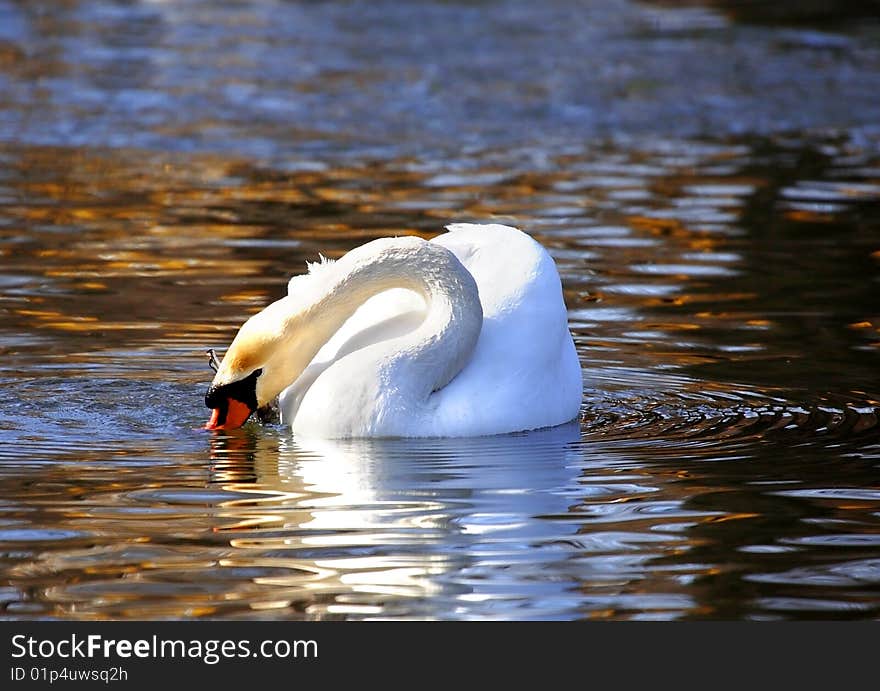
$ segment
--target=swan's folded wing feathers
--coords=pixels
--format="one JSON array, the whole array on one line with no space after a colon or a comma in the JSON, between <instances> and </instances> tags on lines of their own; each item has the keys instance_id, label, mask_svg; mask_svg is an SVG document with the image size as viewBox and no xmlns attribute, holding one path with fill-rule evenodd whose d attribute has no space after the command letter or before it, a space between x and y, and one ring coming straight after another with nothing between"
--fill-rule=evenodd
<instances>
[{"instance_id":1,"label":"swan's folded wing feathers","mask_svg":"<svg viewBox=\"0 0 880 691\"><path fill-rule=\"evenodd\" d=\"M472 434L492 433L508 425L510 430L555 424L576 416L582 389L579 364L568 326L560 279L555 264L547 251L531 237L515 228L499 225L452 224L449 232L432 240L451 250L475 278L483 307L484 321L480 339L470 361L454 380L437 394L436 428L466 430Z\"/></svg>"},{"instance_id":2,"label":"swan's folded wing feathers","mask_svg":"<svg viewBox=\"0 0 880 691\"><path fill-rule=\"evenodd\" d=\"M478 286L484 317L512 311L524 301L535 300L544 305L548 299L554 303L557 299L544 293L558 293L561 303L561 287L555 265L546 250L527 234L515 228L498 224L450 224L448 233L436 237L432 241L452 251L474 278Z\"/></svg>"}]
</instances>

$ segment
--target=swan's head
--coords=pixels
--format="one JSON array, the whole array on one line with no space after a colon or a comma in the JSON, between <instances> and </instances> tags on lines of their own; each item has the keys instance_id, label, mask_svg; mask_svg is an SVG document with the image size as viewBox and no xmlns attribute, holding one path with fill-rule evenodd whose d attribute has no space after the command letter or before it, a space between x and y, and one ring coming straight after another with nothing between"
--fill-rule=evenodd
<instances>
[{"instance_id":1,"label":"swan's head","mask_svg":"<svg viewBox=\"0 0 880 691\"><path fill-rule=\"evenodd\" d=\"M280 393L297 378L310 361L310 355L296 345L303 338L297 334L307 334L304 315L291 304L291 298L287 297L272 303L244 323L228 349L205 396L205 405L213 410L205 429L234 429L244 424L252 413L271 404Z\"/></svg>"}]
</instances>

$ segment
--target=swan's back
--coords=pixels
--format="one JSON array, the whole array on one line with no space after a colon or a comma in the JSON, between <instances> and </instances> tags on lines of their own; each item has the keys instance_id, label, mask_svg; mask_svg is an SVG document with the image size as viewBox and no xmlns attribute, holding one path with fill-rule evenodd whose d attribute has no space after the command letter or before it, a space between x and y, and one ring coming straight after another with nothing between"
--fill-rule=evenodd
<instances>
[{"instance_id":1,"label":"swan's back","mask_svg":"<svg viewBox=\"0 0 880 691\"><path fill-rule=\"evenodd\" d=\"M442 245L454 253L475 279L478 285L484 317L491 317L537 300L544 300L556 290L560 304L562 299L558 275L552 259L540 244L523 232L513 227L496 224L453 224L447 226L448 232L433 239L434 243Z\"/></svg>"},{"instance_id":2,"label":"swan's back","mask_svg":"<svg viewBox=\"0 0 880 691\"><path fill-rule=\"evenodd\" d=\"M450 232L431 240L450 249L474 277L479 290L484 319L479 341L470 362L448 386L433 395L436 400L436 413L433 421L434 435L445 436L492 434L557 425L578 416L582 395L581 369L569 329L560 279L554 261L543 247L528 235L512 227L500 225L455 224L448 227Z\"/></svg>"}]
</instances>

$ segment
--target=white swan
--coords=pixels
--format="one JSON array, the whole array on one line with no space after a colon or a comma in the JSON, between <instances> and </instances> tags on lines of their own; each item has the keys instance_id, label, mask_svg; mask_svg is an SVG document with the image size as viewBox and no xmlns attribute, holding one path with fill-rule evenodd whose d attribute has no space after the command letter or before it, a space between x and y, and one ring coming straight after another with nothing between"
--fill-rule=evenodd
<instances>
[{"instance_id":1,"label":"white swan","mask_svg":"<svg viewBox=\"0 0 880 691\"><path fill-rule=\"evenodd\" d=\"M540 244L516 228L499 225L453 224L447 233L428 241L413 237L378 239L354 249L336 261L309 265L310 273L291 279L287 295L246 321L231 344L206 395L206 405L213 410L207 429L226 429L241 426L253 412L278 398L281 418L298 436L327 438L364 437L454 437L492 435L559 425L578 416L582 395L581 369L568 326L560 279L553 260Z\"/></svg>"}]
</instances>

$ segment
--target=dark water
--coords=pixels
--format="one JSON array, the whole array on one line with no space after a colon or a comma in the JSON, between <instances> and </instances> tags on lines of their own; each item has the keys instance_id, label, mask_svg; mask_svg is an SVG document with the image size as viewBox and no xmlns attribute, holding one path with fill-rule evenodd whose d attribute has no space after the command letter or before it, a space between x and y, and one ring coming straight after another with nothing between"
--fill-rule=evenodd
<instances>
[{"instance_id":1,"label":"dark water","mask_svg":"<svg viewBox=\"0 0 880 691\"><path fill-rule=\"evenodd\" d=\"M875 25L863 20L830 34L811 29L741 25L711 10L624 2L580 3L41 3L0 1L0 600L5 618L143 618L876 619L880 610L880 135L880 52ZM206 347L224 348L244 318L284 292L287 278L320 252L332 258L374 237L416 233L429 237L453 220L509 222L528 230L551 250L559 266L586 378L581 421L550 431L473 440L301 442L279 426L252 424L230 434L205 433Z\"/></svg>"}]
</instances>

